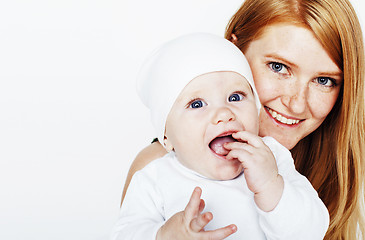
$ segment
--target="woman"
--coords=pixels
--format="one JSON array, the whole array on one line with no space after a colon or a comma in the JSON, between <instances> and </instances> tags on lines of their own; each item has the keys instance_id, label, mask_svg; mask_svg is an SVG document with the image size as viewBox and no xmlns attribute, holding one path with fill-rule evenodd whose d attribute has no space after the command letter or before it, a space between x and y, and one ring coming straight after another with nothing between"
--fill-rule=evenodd
<instances>
[{"instance_id":1,"label":"woman","mask_svg":"<svg viewBox=\"0 0 365 240\"><path fill-rule=\"evenodd\" d=\"M246 0L231 20L226 31L226 37L236 44L245 54L252 69L256 87L263 107L260 116L260 135L273 137L286 147L291 150L298 171L309 179L330 212L331 222L325 239L359 239L365 237L364 204L365 145L364 68L364 52L361 28L353 8L347 0L284 0L280 1L264 0ZM165 154L164 147L154 142L139 154L132 165L125 186L125 191L133 174L152 160Z\"/></svg>"}]
</instances>

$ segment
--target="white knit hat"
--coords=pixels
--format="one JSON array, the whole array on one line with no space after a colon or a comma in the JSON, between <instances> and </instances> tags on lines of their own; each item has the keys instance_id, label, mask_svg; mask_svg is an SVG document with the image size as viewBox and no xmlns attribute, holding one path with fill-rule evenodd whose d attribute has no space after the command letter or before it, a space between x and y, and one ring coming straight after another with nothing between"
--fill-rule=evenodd
<instances>
[{"instance_id":1,"label":"white knit hat","mask_svg":"<svg viewBox=\"0 0 365 240\"><path fill-rule=\"evenodd\" d=\"M232 43L222 37L206 33L195 33L179 37L166 43L152 53L145 61L137 78L137 91L142 101L150 110L152 123L156 131L157 137L163 146L166 119L176 99L186 85L195 78L203 74L219 71L230 71L238 73L247 79L253 90L257 107L259 113L261 105L254 85L251 71L248 63L242 52Z\"/></svg>"}]
</instances>

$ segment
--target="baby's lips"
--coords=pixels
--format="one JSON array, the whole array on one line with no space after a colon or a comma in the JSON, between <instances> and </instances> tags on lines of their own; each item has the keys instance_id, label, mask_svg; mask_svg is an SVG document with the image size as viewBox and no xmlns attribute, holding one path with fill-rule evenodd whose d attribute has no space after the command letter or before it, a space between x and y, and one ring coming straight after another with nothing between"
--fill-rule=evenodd
<instances>
[{"instance_id":1,"label":"baby's lips","mask_svg":"<svg viewBox=\"0 0 365 240\"><path fill-rule=\"evenodd\" d=\"M215 138L209 145L212 150L217 154L222 156L226 156L230 151L223 147L225 143L233 142L237 141L230 135L229 136L219 137Z\"/></svg>"},{"instance_id":2,"label":"baby's lips","mask_svg":"<svg viewBox=\"0 0 365 240\"><path fill-rule=\"evenodd\" d=\"M245 143L249 143L248 142L240 138L238 134L238 136L236 135L240 132L236 132L232 134L232 138L237 142ZM235 135L237 136L234 136Z\"/></svg>"}]
</instances>

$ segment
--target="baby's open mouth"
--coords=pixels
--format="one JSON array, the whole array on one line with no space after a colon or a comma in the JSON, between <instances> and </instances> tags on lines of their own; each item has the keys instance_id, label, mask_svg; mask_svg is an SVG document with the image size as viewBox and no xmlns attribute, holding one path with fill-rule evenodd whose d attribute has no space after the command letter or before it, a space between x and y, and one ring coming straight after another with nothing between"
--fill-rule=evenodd
<instances>
[{"instance_id":1,"label":"baby's open mouth","mask_svg":"<svg viewBox=\"0 0 365 240\"><path fill-rule=\"evenodd\" d=\"M222 156L226 156L229 152L229 150L225 149L223 145L226 143L231 142L233 142L238 141L232 137L232 134L229 135L223 136L222 136L214 138L209 144L210 149L218 155Z\"/></svg>"}]
</instances>

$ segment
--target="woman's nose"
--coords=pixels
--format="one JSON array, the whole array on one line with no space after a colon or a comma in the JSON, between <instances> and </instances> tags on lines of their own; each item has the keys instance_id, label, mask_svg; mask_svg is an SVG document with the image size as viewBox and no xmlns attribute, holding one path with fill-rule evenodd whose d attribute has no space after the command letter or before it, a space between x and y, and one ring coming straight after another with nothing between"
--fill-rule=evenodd
<instances>
[{"instance_id":1,"label":"woman's nose","mask_svg":"<svg viewBox=\"0 0 365 240\"><path fill-rule=\"evenodd\" d=\"M236 119L235 115L232 111L232 110L227 107L219 107L215 112L212 120L213 122L213 124L217 124L226 122L233 121Z\"/></svg>"},{"instance_id":2,"label":"woman's nose","mask_svg":"<svg viewBox=\"0 0 365 240\"><path fill-rule=\"evenodd\" d=\"M283 95L281 98L282 103L293 113L298 114L304 113L306 111L308 100L308 87L304 86L294 85L288 89L287 94Z\"/></svg>"}]
</instances>

